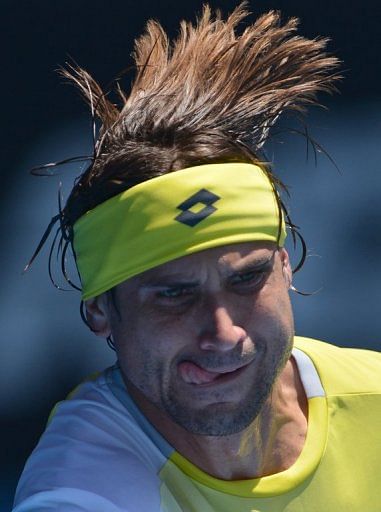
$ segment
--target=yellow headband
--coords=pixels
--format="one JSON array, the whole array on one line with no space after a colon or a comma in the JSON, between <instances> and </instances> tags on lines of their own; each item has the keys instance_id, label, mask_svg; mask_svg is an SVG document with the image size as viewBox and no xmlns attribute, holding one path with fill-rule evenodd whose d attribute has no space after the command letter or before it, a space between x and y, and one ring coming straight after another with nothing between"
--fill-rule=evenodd
<instances>
[{"instance_id":1,"label":"yellow headband","mask_svg":"<svg viewBox=\"0 0 381 512\"><path fill-rule=\"evenodd\" d=\"M166 174L137 185L104 202L81 217L74 225L74 249L83 289L82 295L84 300L97 296L129 278L164 263L180 257L217 246L250 241L272 241L282 246L286 237L285 224L282 216L280 231L279 210L272 185L262 169L255 165L243 163L224 163L198 166Z\"/></svg>"}]
</instances>

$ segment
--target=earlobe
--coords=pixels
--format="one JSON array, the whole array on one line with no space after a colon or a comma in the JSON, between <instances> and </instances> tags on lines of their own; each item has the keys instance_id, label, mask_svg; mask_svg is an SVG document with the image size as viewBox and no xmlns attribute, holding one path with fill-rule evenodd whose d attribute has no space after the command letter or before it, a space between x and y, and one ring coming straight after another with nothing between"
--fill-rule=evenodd
<instances>
[{"instance_id":1,"label":"earlobe","mask_svg":"<svg viewBox=\"0 0 381 512\"><path fill-rule=\"evenodd\" d=\"M98 336L106 338L111 335L110 323L109 323L107 302L105 294L89 299L85 301L86 317L91 330Z\"/></svg>"}]
</instances>

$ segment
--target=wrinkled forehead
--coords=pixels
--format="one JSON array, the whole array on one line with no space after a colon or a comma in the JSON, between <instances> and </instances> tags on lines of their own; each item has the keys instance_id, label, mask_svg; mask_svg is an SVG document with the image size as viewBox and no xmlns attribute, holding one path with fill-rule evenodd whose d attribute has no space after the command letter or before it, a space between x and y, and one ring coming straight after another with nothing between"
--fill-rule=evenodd
<instances>
[{"instance_id":1,"label":"wrinkled forehead","mask_svg":"<svg viewBox=\"0 0 381 512\"><path fill-rule=\"evenodd\" d=\"M212 269L222 277L227 277L238 272L259 268L273 261L275 253L279 250L277 246L274 242L268 242L258 241L233 244L207 249L193 254L181 257L165 263L131 278L130 281L143 285L153 283L158 284L162 283L174 282L185 279L193 280L198 279L205 273Z\"/></svg>"}]
</instances>

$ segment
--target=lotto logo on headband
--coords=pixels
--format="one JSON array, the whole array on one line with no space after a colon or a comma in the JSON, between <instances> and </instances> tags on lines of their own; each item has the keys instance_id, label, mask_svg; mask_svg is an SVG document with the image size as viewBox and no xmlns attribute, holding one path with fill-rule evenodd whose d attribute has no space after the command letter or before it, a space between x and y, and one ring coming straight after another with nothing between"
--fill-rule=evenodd
<instances>
[{"instance_id":1,"label":"lotto logo on headband","mask_svg":"<svg viewBox=\"0 0 381 512\"><path fill-rule=\"evenodd\" d=\"M188 226L193 227L209 216L218 209L212 205L219 200L219 196L205 189L201 189L176 207L182 211L182 213L175 217L175 220ZM195 212L190 209L198 205L204 205L204 208L196 212Z\"/></svg>"}]
</instances>

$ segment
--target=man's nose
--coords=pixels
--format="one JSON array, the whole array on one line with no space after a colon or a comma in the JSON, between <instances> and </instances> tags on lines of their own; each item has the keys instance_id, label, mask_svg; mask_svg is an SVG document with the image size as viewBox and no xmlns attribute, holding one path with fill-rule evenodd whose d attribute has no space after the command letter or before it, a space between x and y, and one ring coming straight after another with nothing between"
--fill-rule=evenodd
<instances>
[{"instance_id":1,"label":"man's nose","mask_svg":"<svg viewBox=\"0 0 381 512\"><path fill-rule=\"evenodd\" d=\"M199 338L200 347L204 350L225 351L232 350L236 345L244 340L247 336L245 329L239 325L236 325L233 315L225 305L209 305L209 309L204 327L200 333Z\"/></svg>"}]
</instances>

